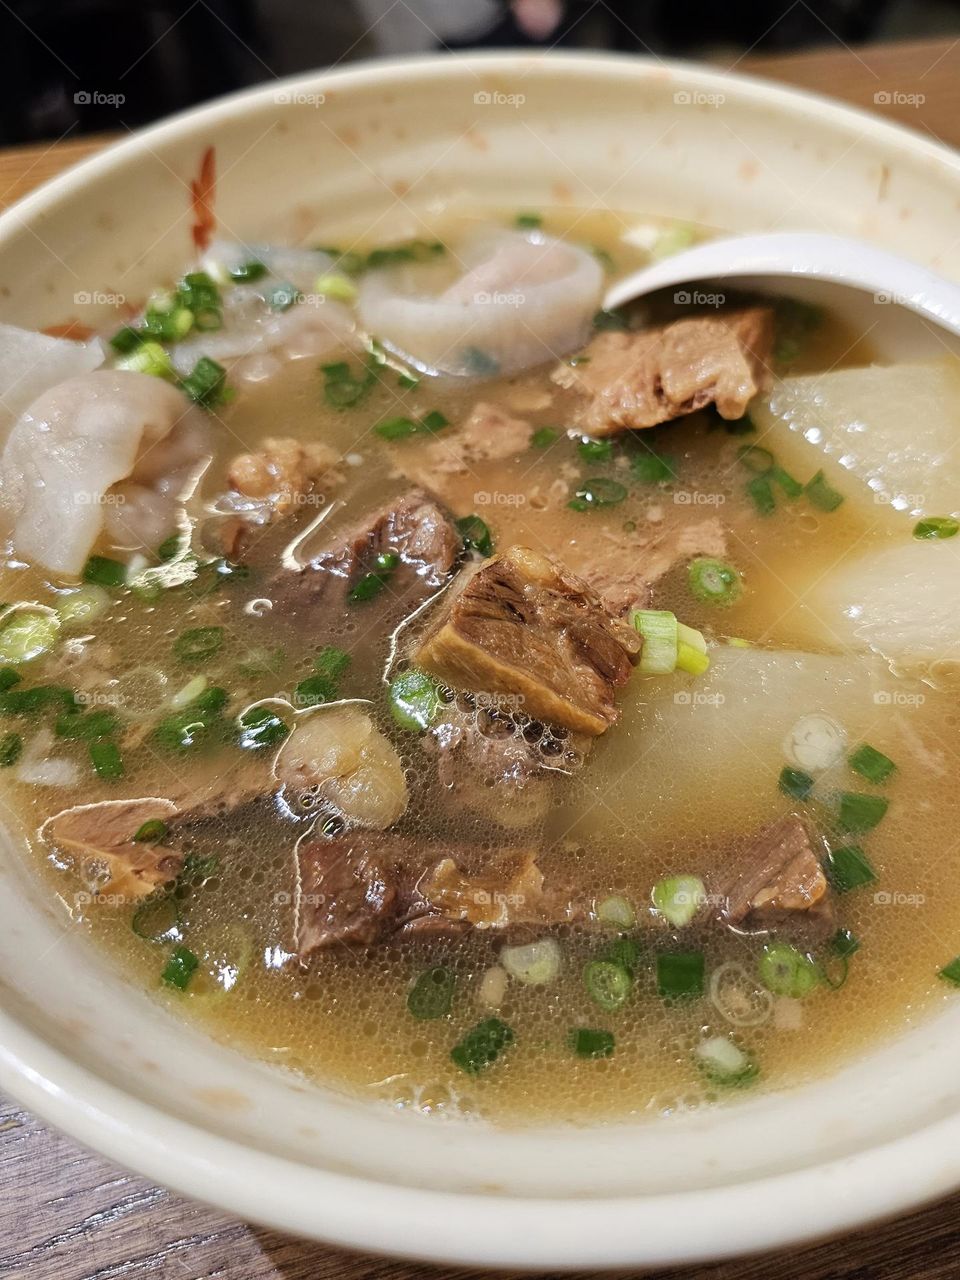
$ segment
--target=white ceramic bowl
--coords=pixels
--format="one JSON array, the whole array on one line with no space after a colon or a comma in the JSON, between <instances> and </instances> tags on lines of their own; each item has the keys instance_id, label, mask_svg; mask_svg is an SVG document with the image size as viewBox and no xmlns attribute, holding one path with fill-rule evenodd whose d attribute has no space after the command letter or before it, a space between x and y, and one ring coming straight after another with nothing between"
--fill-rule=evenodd
<instances>
[{"instance_id":1,"label":"white ceramic bowl","mask_svg":"<svg viewBox=\"0 0 960 1280\"><path fill-rule=\"evenodd\" d=\"M472 1264L593 1269L699 1259L794 1242L895 1212L960 1184L960 1004L951 1004L894 1042L818 1084L705 1112L604 1127L505 1130L381 1109L305 1084L211 1042L124 984L38 892L22 850L23 834L9 828L0 860L0 1085L59 1128L152 1178L253 1221L363 1249ZM707 222L726 229L809 228L864 236L960 278L960 165L952 153L871 117L794 92L685 65L603 57L498 55L382 63L260 87L139 134L32 195L0 219L0 311L3 319L34 326L88 314L74 297L103 290L136 297L179 266L190 252L187 184L210 142L218 157L217 211L226 234L244 238L329 240L361 219L383 236L418 232L418 215L442 200L520 207L598 204Z\"/></svg>"}]
</instances>

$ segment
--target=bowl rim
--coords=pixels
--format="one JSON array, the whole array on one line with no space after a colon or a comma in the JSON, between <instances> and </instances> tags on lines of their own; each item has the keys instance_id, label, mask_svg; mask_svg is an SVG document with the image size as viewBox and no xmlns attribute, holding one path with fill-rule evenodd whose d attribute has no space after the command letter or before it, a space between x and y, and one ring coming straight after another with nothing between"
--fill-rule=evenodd
<instances>
[{"instance_id":1,"label":"bowl rim","mask_svg":"<svg viewBox=\"0 0 960 1280\"><path fill-rule=\"evenodd\" d=\"M689 1192L589 1199L434 1191L312 1167L260 1151L162 1111L74 1062L9 1011L0 1007L0 1087L43 1120L127 1168L234 1217L354 1250L439 1263L527 1269L590 1270L700 1262L815 1240L907 1211L957 1187L960 1177L944 1154L960 1145L960 1113L947 1115L905 1135L871 1145L850 1155L772 1176ZM905 127L812 93L755 77L671 59L573 51L542 53L492 52L391 58L281 78L211 101L139 130L54 177L0 214L0 241L37 217L70 201L90 181L121 170L157 143L176 143L255 108L280 89L307 92L332 85L343 91L375 84L380 90L447 77L460 71L555 76L558 72L595 78L612 69L642 79L675 78L707 92L735 84L740 99L754 106L778 106L800 117L849 127L901 154L912 153L960 174L960 154ZM906 1185L904 1169L919 1171Z\"/></svg>"}]
</instances>

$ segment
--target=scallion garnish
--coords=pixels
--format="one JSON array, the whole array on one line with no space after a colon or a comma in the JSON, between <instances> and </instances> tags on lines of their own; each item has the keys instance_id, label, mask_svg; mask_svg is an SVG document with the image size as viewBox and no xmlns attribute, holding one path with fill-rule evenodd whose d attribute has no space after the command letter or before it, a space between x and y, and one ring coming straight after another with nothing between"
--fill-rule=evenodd
<instances>
[{"instance_id":1,"label":"scallion garnish","mask_svg":"<svg viewBox=\"0 0 960 1280\"><path fill-rule=\"evenodd\" d=\"M180 382L181 389L193 400L203 408L211 409L225 402L228 397L228 390L226 386L226 369L212 358L204 356L197 361L191 373Z\"/></svg>"},{"instance_id":2,"label":"scallion garnish","mask_svg":"<svg viewBox=\"0 0 960 1280\"><path fill-rule=\"evenodd\" d=\"M840 928L833 936L830 942L831 949L838 955L847 959L857 952L860 947L859 939L848 929Z\"/></svg>"},{"instance_id":3,"label":"scallion garnish","mask_svg":"<svg viewBox=\"0 0 960 1280\"><path fill-rule=\"evenodd\" d=\"M693 560L688 567L688 584L691 592L698 600L720 606L729 606L739 597L741 589L741 576L734 567L718 559L706 557L700 557Z\"/></svg>"},{"instance_id":4,"label":"scallion garnish","mask_svg":"<svg viewBox=\"0 0 960 1280\"><path fill-rule=\"evenodd\" d=\"M3 693L22 681L22 675L11 667L2 667L0 670L0 693Z\"/></svg>"},{"instance_id":5,"label":"scallion garnish","mask_svg":"<svg viewBox=\"0 0 960 1280\"><path fill-rule=\"evenodd\" d=\"M0 663L11 663L18 664L31 661L52 649L56 642L61 623L55 614L24 609L7 616L7 620L0 627ZM14 694L9 693L3 696L16 700Z\"/></svg>"},{"instance_id":6,"label":"scallion garnish","mask_svg":"<svg viewBox=\"0 0 960 1280\"><path fill-rule=\"evenodd\" d=\"M771 472L775 464L774 455L767 449L757 445L745 445L739 447L737 451L737 457L747 469L757 474L767 474Z\"/></svg>"},{"instance_id":7,"label":"scallion garnish","mask_svg":"<svg viewBox=\"0 0 960 1280\"><path fill-rule=\"evenodd\" d=\"M939 971L939 976L955 986L960 987L960 956L957 956Z\"/></svg>"},{"instance_id":8,"label":"scallion garnish","mask_svg":"<svg viewBox=\"0 0 960 1280\"><path fill-rule=\"evenodd\" d=\"M423 732L434 722L442 705L439 685L433 677L415 668L411 668L395 676L389 687L389 703L392 716L400 727L411 732Z\"/></svg>"},{"instance_id":9,"label":"scallion garnish","mask_svg":"<svg viewBox=\"0 0 960 1280\"><path fill-rule=\"evenodd\" d=\"M379 553L376 558L374 571L364 574L351 589L347 598L352 602L364 602L374 598L382 591L400 561L399 555L394 552Z\"/></svg>"},{"instance_id":10,"label":"scallion garnish","mask_svg":"<svg viewBox=\"0 0 960 1280\"><path fill-rule=\"evenodd\" d=\"M759 1073L759 1068L753 1056L727 1036L715 1036L702 1041L694 1052L694 1060L703 1074L711 1083L726 1087L742 1087L753 1081Z\"/></svg>"},{"instance_id":11,"label":"scallion garnish","mask_svg":"<svg viewBox=\"0 0 960 1280\"><path fill-rule=\"evenodd\" d=\"M240 733L238 739L238 745L245 749L256 749L277 744L285 738L290 731L284 720L273 710L266 706L258 706L250 709L239 716Z\"/></svg>"},{"instance_id":12,"label":"scallion garnish","mask_svg":"<svg viewBox=\"0 0 960 1280\"><path fill-rule=\"evenodd\" d=\"M168 888L161 888L142 901L135 911L131 920L131 928L138 937L151 942L176 941L181 935L182 916L178 896Z\"/></svg>"},{"instance_id":13,"label":"scallion garnish","mask_svg":"<svg viewBox=\"0 0 960 1280\"><path fill-rule=\"evenodd\" d=\"M425 433L435 433L450 424L448 420L439 410L433 410L419 419L402 416L383 420L375 426L374 430L382 438L392 442Z\"/></svg>"},{"instance_id":14,"label":"scallion garnish","mask_svg":"<svg viewBox=\"0 0 960 1280\"><path fill-rule=\"evenodd\" d=\"M8 732L0 737L0 767L9 767L15 764L21 755L23 748L22 736L14 732Z\"/></svg>"},{"instance_id":15,"label":"scallion garnish","mask_svg":"<svg viewBox=\"0 0 960 1280\"><path fill-rule=\"evenodd\" d=\"M706 893L703 881L698 877L686 875L665 878L655 884L651 892L651 899L655 910L676 928L683 928L692 921L706 900Z\"/></svg>"},{"instance_id":16,"label":"scallion garnish","mask_svg":"<svg viewBox=\"0 0 960 1280\"><path fill-rule=\"evenodd\" d=\"M847 892L877 880L877 874L861 848L853 844L832 849L824 863L825 874L837 892Z\"/></svg>"},{"instance_id":17,"label":"scallion garnish","mask_svg":"<svg viewBox=\"0 0 960 1280\"><path fill-rule=\"evenodd\" d=\"M913 528L913 538L920 540L942 540L951 538L960 533L960 521L952 517L926 517L918 522Z\"/></svg>"},{"instance_id":18,"label":"scallion garnish","mask_svg":"<svg viewBox=\"0 0 960 1280\"><path fill-rule=\"evenodd\" d=\"M703 952L659 952L656 958L656 977L658 994L664 999L679 999L699 997L703 994L705 965Z\"/></svg>"},{"instance_id":19,"label":"scallion garnish","mask_svg":"<svg viewBox=\"0 0 960 1280\"><path fill-rule=\"evenodd\" d=\"M895 763L887 756L868 744L862 743L849 755L848 760L850 768L871 782L879 785L885 782L896 769Z\"/></svg>"},{"instance_id":20,"label":"scallion garnish","mask_svg":"<svg viewBox=\"0 0 960 1280\"><path fill-rule=\"evenodd\" d=\"M228 698L226 690L212 685L196 697L183 709L161 720L153 731L152 740L166 750L186 750L202 744L207 739L212 728L216 725Z\"/></svg>"},{"instance_id":21,"label":"scallion garnish","mask_svg":"<svg viewBox=\"0 0 960 1280\"><path fill-rule=\"evenodd\" d=\"M107 737L116 732L120 726L120 721L115 714L105 711L93 711L86 714L64 714L56 720L55 729L57 736L73 740L93 741Z\"/></svg>"},{"instance_id":22,"label":"scallion garnish","mask_svg":"<svg viewBox=\"0 0 960 1280\"><path fill-rule=\"evenodd\" d=\"M143 339L140 333L130 325L123 325L109 340L109 344L118 354L129 355L141 345Z\"/></svg>"},{"instance_id":23,"label":"scallion garnish","mask_svg":"<svg viewBox=\"0 0 960 1280\"><path fill-rule=\"evenodd\" d=\"M144 341L118 362L118 368L126 371L137 372L161 378L172 378L175 372L169 356L163 347L157 341Z\"/></svg>"},{"instance_id":24,"label":"scallion garnish","mask_svg":"<svg viewBox=\"0 0 960 1280\"><path fill-rule=\"evenodd\" d=\"M632 456L630 464L633 477L641 484L650 485L674 481L677 477L677 465L671 457L656 452L644 445L642 450Z\"/></svg>"},{"instance_id":25,"label":"scallion garnish","mask_svg":"<svg viewBox=\"0 0 960 1280\"><path fill-rule=\"evenodd\" d=\"M194 953L184 946L178 946L173 951L161 975L162 982L181 991L185 991L193 975L199 966L199 959Z\"/></svg>"},{"instance_id":26,"label":"scallion garnish","mask_svg":"<svg viewBox=\"0 0 960 1280\"><path fill-rule=\"evenodd\" d=\"M469 1074L477 1074L495 1062L502 1052L514 1042L515 1037L511 1028L498 1018L490 1018L481 1022L465 1034L461 1040L451 1051L451 1058L458 1067Z\"/></svg>"},{"instance_id":27,"label":"scallion garnish","mask_svg":"<svg viewBox=\"0 0 960 1280\"><path fill-rule=\"evenodd\" d=\"M797 498L803 493L803 485L795 479L780 466L776 464L769 473L770 479L775 482L790 500Z\"/></svg>"},{"instance_id":28,"label":"scallion garnish","mask_svg":"<svg viewBox=\"0 0 960 1280\"><path fill-rule=\"evenodd\" d=\"M183 662L199 662L207 660L219 652L224 640L224 628L220 626L205 626L185 630L175 641L173 647L174 657Z\"/></svg>"},{"instance_id":29,"label":"scallion garnish","mask_svg":"<svg viewBox=\"0 0 960 1280\"><path fill-rule=\"evenodd\" d=\"M763 516L771 515L777 506L770 479L767 474L757 474L746 484L746 491L752 502L757 513Z\"/></svg>"},{"instance_id":30,"label":"scallion garnish","mask_svg":"<svg viewBox=\"0 0 960 1280\"><path fill-rule=\"evenodd\" d=\"M118 588L124 585L126 577L126 565L116 560L96 555L88 559L82 571L82 578L84 582L107 587Z\"/></svg>"},{"instance_id":31,"label":"scallion garnish","mask_svg":"<svg viewBox=\"0 0 960 1280\"><path fill-rule=\"evenodd\" d=\"M132 838L135 842L152 843L158 843L164 839L168 831L167 823L160 819L148 819L137 829Z\"/></svg>"},{"instance_id":32,"label":"scallion garnish","mask_svg":"<svg viewBox=\"0 0 960 1280\"><path fill-rule=\"evenodd\" d=\"M618 482L606 477L592 477L580 483L567 506L579 512L602 508L618 504L627 497L627 488Z\"/></svg>"},{"instance_id":33,"label":"scallion garnish","mask_svg":"<svg viewBox=\"0 0 960 1280\"><path fill-rule=\"evenodd\" d=\"M637 668L643 675L662 675L671 673L676 669L679 640L677 618L672 612L661 610L636 610L631 615L634 628L644 639Z\"/></svg>"},{"instance_id":34,"label":"scallion garnish","mask_svg":"<svg viewBox=\"0 0 960 1280\"><path fill-rule=\"evenodd\" d=\"M839 825L845 833L856 834L872 830L884 817L889 805L888 799L883 796L852 792L841 792L839 796Z\"/></svg>"},{"instance_id":35,"label":"scallion garnish","mask_svg":"<svg viewBox=\"0 0 960 1280\"><path fill-rule=\"evenodd\" d=\"M628 318L619 310L609 310L601 309L594 314L592 323L594 328L599 331L611 331L624 330L628 328Z\"/></svg>"},{"instance_id":36,"label":"scallion garnish","mask_svg":"<svg viewBox=\"0 0 960 1280\"><path fill-rule=\"evenodd\" d=\"M615 1047L615 1037L613 1033L604 1029L576 1028L570 1032L570 1042L576 1056L591 1059L611 1057Z\"/></svg>"},{"instance_id":37,"label":"scallion garnish","mask_svg":"<svg viewBox=\"0 0 960 1280\"><path fill-rule=\"evenodd\" d=\"M603 463L609 461L613 458L613 445L610 440L598 439L592 439L584 436L577 445L577 451L584 460L591 463Z\"/></svg>"},{"instance_id":38,"label":"scallion garnish","mask_svg":"<svg viewBox=\"0 0 960 1280\"><path fill-rule=\"evenodd\" d=\"M827 480L824 472L820 470L803 488L812 505L825 512L833 512L844 502L844 496L831 486Z\"/></svg>"},{"instance_id":39,"label":"scallion garnish","mask_svg":"<svg viewBox=\"0 0 960 1280\"><path fill-rule=\"evenodd\" d=\"M114 742L107 740L91 741L89 748L89 754L95 771L99 777L110 780L122 777L125 771L122 757L119 749Z\"/></svg>"},{"instance_id":40,"label":"scallion garnish","mask_svg":"<svg viewBox=\"0 0 960 1280\"><path fill-rule=\"evenodd\" d=\"M774 994L796 999L801 998L814 989L820 982L820 973L814 961L795 947L787 943L778 942L765 945L759 963L759 977L764 986Z\"/></svg>"},{"instance_id":41,"label":"scallion garnish","mask_svg":"<svg viewBox=\"0 0 960 1280\"><path fill-rule=\"evenodd\" d=\"M451 1010L456 983L454 972L445 966L434 966L422 972L415 981L408 994L407 1007L412 1016L420 1020L433 1020L446 1016Z\"/></svg>"},{"instance_id":42,"label":"scallion garnish","mask_svg":"<svg viewBox=\"0 0 960 1280\"><path fill-rule=\"evenodd\" d=\"M611 1012L621 1007L629 997L633 984L632 974L625 966L612 960L599 959L586 963L583 972L583 982L590 997L598 1006L606 1011Z\"/></svg>"},{"instance_id":43,"label":"scallion garnish","mask_svg":"<svg viewBox=\"0 0 960 1280\"><path fill-rule=\"evenodd\" d=\"M790 766L785 766L781 771L778 782L779 790L795 799L803 800L808 797L814 786L814 778L804 771Z\"/></svg>"},{"instance_id":44,"label":"scallion garnish","mask_svg":"<svg viewBox=\"0 0 960 1280\"><path fill-rule=\"evenodd\" d=\"M489 557L493 551L493 540L489 527L478 515L470 515L456 520L456 526L463 538L466 550L476 550L482 557Z\"/></svg>"},{"instance_id":45,"label":"scallion garnish","mask_svg":"<svg viewBox=\"0 0 960 1280\"><path fill-rule=\"evenodd\" d=\"M259 260L249 260L238 264L228 270L228 274L231 280L240 283L253 283L267 275L267 266Z\"/></svg>"},{"instance_id":46,"label":"scallion garnish","mask_svg":"<svg viewBox=\"0 0 960 1280\"><path fill-rule=\"evenodd\" d=\"M537 229L541 227L543 223L543 219L542 215L532 212L522 212L517 214L514 220L514 225L519 229Z\"/></svg>"},{"instance_id":47,"label":"scallion garnish","mask_svg":"<svg viewBox=\"0 0 960 1280\"><path fill-rule=\"evenodd\" d=\"M530 443L532 447L540 449L547 448L560 438L561 433L554 428L548 427L542 427L534 431L530 439Z\"/></svg>"}]
</instances>

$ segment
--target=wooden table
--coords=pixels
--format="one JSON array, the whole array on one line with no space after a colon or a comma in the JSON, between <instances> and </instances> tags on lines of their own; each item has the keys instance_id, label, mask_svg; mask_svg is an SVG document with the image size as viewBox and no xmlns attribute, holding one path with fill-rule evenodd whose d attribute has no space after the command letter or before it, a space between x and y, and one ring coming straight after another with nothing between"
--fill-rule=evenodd
<instances>
[{"instance_id":1,"label":"wooden table","mask_svg":"<svg viewBox=\"0 0 960 1280\"><path fill-rule=\"evenodd\" d=\"M227 1280L404 1280L453 1275L447 1271L356 1256L247 1225L201 1205L189 1203L123 1171L41 1125L13 1104L0 1105L0 1275L33 1280L137 1280L156 1277L196 1280L215 1276ZM833 95L960 146L960 40L945 40L851 50L840 47L791 57L744 57L736 68ZM955 1280L960 1273L960 1194L900 1220L814 1247L699 1268L662 1271L653 1280L770 1280L842 1280L846 1277L881 1277L885 1280ZM103 145L103 139L66 140L52 146L11 149L0 153L0 207ZM915 106L897 95L923 95L924 101Z\"/></svg>"}]
</instances>

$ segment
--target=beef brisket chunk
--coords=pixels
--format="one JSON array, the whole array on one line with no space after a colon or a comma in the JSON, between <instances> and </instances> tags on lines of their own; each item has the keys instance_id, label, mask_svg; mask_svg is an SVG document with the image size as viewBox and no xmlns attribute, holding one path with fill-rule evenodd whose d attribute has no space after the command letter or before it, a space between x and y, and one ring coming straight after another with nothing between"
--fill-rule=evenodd
<instances>
[{"instance_id":1,"label":"beef brisket chunk","mask_svg":"<svg viewBox=\"0 0 960 1280\"><path fill-rule=\"evenodd\" d=\"M751 398L767 385L774 331L773 310L768 307L753 307L711 316L696 317L637 332L603 332L585 350L581 362L561 364L552 375L558 384L581 394L576 424L596 437L617 434L623 430L648 428L714 404L720 416L731 420L742 417Z\"/></svg>"},{"instance_id":2,"label":"beef brisket chunk","mask_svg":"<svg viewBox=\"0 0 960 1280\"><path fill-rule=\"evenodd\" d=\"M596 737L618 718L613 696L628 680L641 643L634 629L609 617L591 588L557 563L529 549L516 546L484 564L447 603L439 622L426 637L414 657L415 664L455 687L513 696L528 716Z\"/></svg>"},{"instance_id":3,"label":"beef brisket chunk","mask_svg":"<svg viewBox=\"0 0 960 1280\"><path fill-rule=\"evenodd\" d=\"M785 927L811 935L827 935L837 927L831 890L821 864L824 850L813 837L802 819L795 815L788 815L760 832L743 852L740 869L722 891L725 903L720 914L726 923L743 932L779 931Z\"/></svg>"},{"instance_id":4,"label":"beef brisket chunk","mask_svg":"<svg viewBox=\"0 0 960 1280\"><path fill-rule=\"evenodd\" d=\"M564 887L547 885L532 852L519 850L506 853L495 865L475 874L463 870L461 863L471 860L471 851L466 850L454 858L443 845L421 847L401 837L358 831L333 839L317 839L299 847L295 946L301 960L315 952L346 944L367 946L396 937L453 937L476 928L513 936L519 931L584 920L589 912Z\"/></svg>"},{"instance_id":5,"label":"beef brisket chunk","mask_svg":"<svg viewBox=\"0 0 960 1280\"><path fill-rule=\"evenodd\" d=\"M309 615L344 606L351 590L367 575L378 571L377 558L388 553L398 557L398 562L389 574L383 596L396 604L398 597L409 610L447 582L457 565L462 551L462 538L449 514L425 492L415 490L371 514L344 534L332 547L317 554L301 571L282 570L274 579L271 592L275 610L294 616Z\"/></svg>"}]
</instances>

